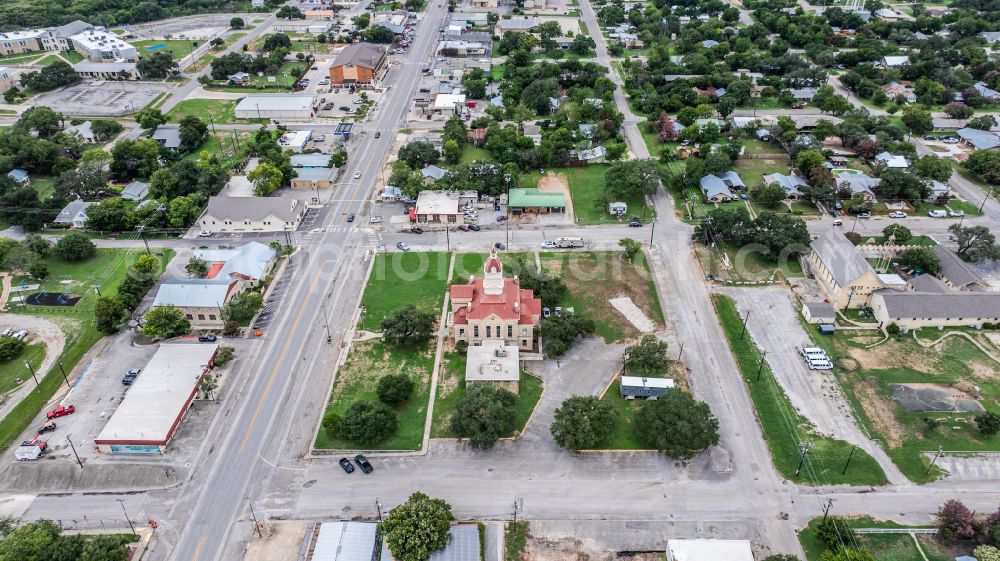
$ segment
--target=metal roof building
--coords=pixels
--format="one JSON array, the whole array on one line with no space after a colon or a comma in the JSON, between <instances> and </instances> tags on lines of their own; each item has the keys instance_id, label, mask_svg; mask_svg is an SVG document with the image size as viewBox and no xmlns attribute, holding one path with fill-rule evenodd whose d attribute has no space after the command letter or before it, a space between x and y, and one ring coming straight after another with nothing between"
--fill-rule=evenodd
<instances>
[{"instance_id":1,"label":"metal roof building","mask_svg":"<svg viewBox=\"0 0 1000 561\"><path fill-rule=\"evenodd\" d=\"M474 524L453 524L450 528L450 538L445 548L431 552L428 561L480 561L480 546L478 525Z\"/></svg>"},{"instance_id":2,"label":"metal roof building","mask_svg":"<svg viewBox=\"0 0 1000 561\"><path fill-rule=\"evenodd\" d=\"M162 454L197 392L198 380L211 369L219 345L198 343L162 343L141 374L132 385L108 422L95 440L99 450L104 453L135 454Z\"/></svg>"},{"instance_id":3,"label":"metal roof building","mask_svg":"<svg viewBox=\"0 0 1000 561\"><path fill-rule=\"evenodd\" d=\"M666 553L668 561L754 561L749 540L682 539L669 539Z\"/></svg>"},{"instance_id":4,"label":"metal roof building","mask_svg":"<svg viewBox=\"0 0 1000 561\"><path fill-rule=\"evenodd\" d=\"M321 523L319 532L312 555L312 561L373 561L378 540L377 531L377 524L366 522L343 521Z\"/></svg>"},{"instance_id":5,"label":"metal roof building","mask_svg":"<svg viewBox=\"0 0 1000 561\"><path fill-rule=\"evenodd\" d=\"M509 201L510 208L554 208L563 209L567 207L564 193L548 192L541 192L536 188L510 188Z\"/></svg>"},{"instance_id":6,"label":"metal roof building","mask_svg":"<svg viewBox=\"0 0 1000 561\"><path fill-rule=\"evenodd\" d=\"M253 94L244 98L235 106L235 117L241 119L308 119L314 116L313 109L315 105L315 96L311 94Z\"/></svg>"},{"instance_id":7,"label":"metal roof building","mask_svg":"<svg viewBox=\"0 0 1000 561\"><path fill-rule=\"evenodd\" d=\"M674 380L665 378L653 378L642 376L622 376L620 382L620 395L629 399L640 398L654 400L671 389L675 387Z\"/></svg>"}]
</instances>

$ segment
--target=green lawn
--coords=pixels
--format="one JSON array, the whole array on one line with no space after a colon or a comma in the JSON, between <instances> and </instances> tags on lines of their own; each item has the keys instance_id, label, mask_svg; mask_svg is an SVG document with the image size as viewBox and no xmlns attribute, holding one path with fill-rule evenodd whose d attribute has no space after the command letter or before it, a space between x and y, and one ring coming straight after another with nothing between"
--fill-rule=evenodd
<instances>
[{"instance_id":1,"label":"green lawn","mask_svg":"<svg viewBox=\"0 0 1000 561\"><path fill-rule=\"evenodd\" d=\"M492 161L493 157L485 150L471 145L464 146L461 159L459 163L462 164L468 164L478 160L488 161Z\"/></svg>"},{"instance_id":2,"label":"green lawn","mask_svg":"<svg viewBox=\"0 0 1000 561\"><path fill-rule=\"evenodd\" d=\"M450 429L450 420L459 399L464 394L466 387L465 380L466 356L455 352L450 352L445 355L440 369L431 432L431 438L453 438L458 437ZM515 436L523 431L542 394L543 388L542 380L522 370L520 374L519 391L516 407L515 433L507 436Z\"/></svg>"},{"instance_id":3,"label":"green lawn","mask_svg":"<svg viewBox=\"0 0 1000 561\"><path fill-rule=\"evenodd\" d=\"M743 139L742 143L747 154L768 154L783 153L782 149L772 142L766 142L756 139Z\"/></svg>"},{"instance_id":4,"label":"green lawn","mask_svg":"<svg viewBox=\"0 0 1000 561\"><path fill-rule=\"evenodd\" d=\"M641 251L632 263L623 262L620 252L565 252L561 253L540 253L543 270L562 278L569 290L560 302L563 307L573 307L576 313L594 319L596 326L596 333L610 343L619 342L637 337L641 333L607 301L618 296L628 296L655 323L661 327L665 322L655 285L644 255Z\"/></svg>"},{"instance_id":5,"label":"green lawn","mask_svg":"<svg viewBox=\"0 0 1000 561\"><path fill-rule=\"evenodd\" d=\"M180 60L189 54L196 48L195 44L201 45L201 41L177 40L143 40L130 42L139 51L140 55L151 54L161 50L168 50L173 53L175 60ZM163 49L158 49L148 50L149 47L156 47L162 45Z\"/></svg>"},{"instance_id":6,"label":"green lawn","mask_svg":"<svg viewBox=\"0 0 1000 561\"><path fill-rule=\"evenodd\" d=\"M620 224L620 220L609 213L605 205L596 203L604 200L605 182L604 176L610 165L592 165L584 167L546 169L547 174L564 174L567 178L571 194L574 213L578 224ZM630 197L623 200L628 206L628 215L644 216L647 221L655 216L654 210L646 205L642 197ZM539 180L539 172L521 173L520 180L520 187L535 187Z\"/></svg>"},{"instance_id":7,"label":"green lawn","mask_svg":"<svg viewBox=\"0 0 1000 561\"><path fill-rule=\"evenodd\" d=\"M853 534L850 538L853 547L867 549L880 561L924 561L910 534L902 533L900 534ZM808 526L799 532L799 540L806 554L806 561L818 561L826 547L817 534L821 518L812 519ZM950 561L962 553L962 548L955 551L937 541L935 535L916 535L927 561ZM851 528L926 528L934 525L918 526L908 526L889 521L876 520L869 517L860 517L849 520ZM965 550L965 554L971 554L971 549Z\"/></svg>"},{"instance_id":8,"label":"green lawn","mask_svg":"<svg viewBox=\"0 0 1000 561\"><path fill-rule=\"evenodd\" d=\"M225 37L225 42L227 46L232 44L244 37L247 34L243 32L236 32L229 35Z\"/></svg>"},{"instance_id":9,"label":"green lawn","mask_svg":"<svg viewBox=\"0 0 1000 561\"><path fill-rule=\"evenodd\" d=\"M776 467L783 477L796 482L814 485L841 484L864 485L883 485L886 481L884 473L876 461L860 448L855 450L846 474L841 473L853 448L851 444L816 433L810 423L796 411L765 361L760 381L756 381L761 354L748 335L740 339L743 318L739 314L732 299L725 296L715 295L714 302L720 321L756 409L758 421L762 429ZM808 455L808 460L799 475L795 475L800 455L800 445L811 442L813 446Z\"/></svg>"},{"instance_id":10,"label":"green lawn","mask_svg":"<svg viewBox=\"0 0 1000 561\"><path fill-rule=\"evenodd\" d=\"M39 200L44 202L53 196L55 189L54 183L55 179L52 177L32 177L31 184L35 189L38 196Z\"/></svg>"},{"instance_id":11,"label":"green lawn","mask_svg":"<svg viewBox=\"0 0 1000 561\"><path fill-rule=\"evenodd\" d=\"M380 322L398 309L411 303L423 311L439 316L447 285L448 269L451 257L446 253L430 253L409 252L378 254L361 303L366 310L361 319L359 328L372 331L378 331Z\"/></svg>"},{"instance_id":12,"label":"green lawn","mask_svg":"<svg viewBox=\"0 0 1000 561\"><path fill-rule=\"evenodd\" d=\"M188 72L197 72L207 67L214 60L215 56L210 53L206 53L200 57L194 62L185 70Z\"/></svg>"},{"instance_id":13,"label":"green lawn","mask_svg":"<svg viewBox=\"0 0 1000 561\"><path fill-rule=\"evenodd\" d=\"M644 401L638 400L627 400L620 396L619 383L615 381L600 400L611 405L616 412L617 416L613 431L607 445L602 449L613 450L645 450L650 448L639 440L632 422L632 418L639 410Z\"/></svg>"},{"instance_id":14,"label":"green lawn","mask_svg":"<svg viewBox=\"0 0 1000 561\"><path fill-rule=\"evenodd\" d=\"M27 383L33 387L34 381L24 364L27 360L38 375L39 367L45 356L45 343L39 342L26 345L19 355L7 361L0 362L0 394L4 394L18 386L14 381L21 378L22 383Z\"/></svg>"},{"instance_id":15,"label":"green lawn","mask_svg":"<svg viewBox=\"0 0 1000 561\"><path fill-rule=\"evenodd\" d=\"M712 247L708 247L702 244L696 245L696 254L706 274L710 274L723 281L758 281L771 280L777 271L785 278L804 277L799 259L791 258L783 263L778 263L765 258L757 251L741 252L739 248L728 242L721 242ZM723 251L728 257L730 266L726 268L723 259Z\"/></svg>"},{"instance_id":16,"label":"green lawn","mask_svg":"<svg viewBox=\"0 0 1000 561\"><path fill-rule=\"evenodd\" d=\"M789 161L785 159L740 159L734 164L734 169L740 176L748 190L758 186L763 182L762 176L773 173L789 174Z\"/></svg>"},{"instance_id":17,"label":"green lawn","mask_svg":"<svg viewBox=\"0 0 1000 561\"><path fill-rule=\"evenodd\" d=\"M82 263L68 263L51 256L44 258L51 275L42 285L44 289L65 291L67 285L60 283L61 279L71 280L75 292L87 295L72 308L11 304L11 312L43 316L58 323L67 335L63 352L58 359L68 372L74 368L82 357L102 336L93 324L94 306L97 298L89 286L100 283L102 295L113 296L126 273L126 269L140 252L139 250L99 249L96 256ZM25 429L34 419L58 388L64 381L57 365L44 374L38 391L32 392L16 406L0 422L0 449L6 449ZM175 252L168 249L159 254L161 273Z\"/></svg>"},{"instance_id":18,"label":"green lawn","mask_svg":"<svg viewBox=\"0 0 1000 561\"><path fill-rule=\"evenodd\" d=\"M169 121L178 122L186 116L195 116L207 123L212 119L216 123L232 123L237 121L234 110L237 102L233 100L195 99L183 100L167 113Z\"/></svg>"},{"instance_id":19,"label":"green lawn","mask_svg":"<svg viewBox=\"0 0 1000 561\"><path fill-rule=\"evenodd\" d=\"M84 56L74 51L62 51L60 54L63 58L74 64L85 60Z\"/></svg>"},{"instance_id":20,"label":"green lawn","mask_svg":"<svg viewBox=\"0 0 1000 561\"><path fill-rule=\"evenodd\" d=\"M41 66L48 66L56 62L62 61L62 59L55 55L50 55L40 60L34 63Z\"/></svg>"},{"instance_id":21,"label":"green lawn","mask_svg":"<svg viewBox=\"0 0 1000 561\"><path fill-rule=\"evenodd\" d=\"M17 64L26 65L46 55L46 52L33 52L27 53L13 54L4 56L0 56L0 64Z\"/></svg>"},{"instance_id":22,"label":"green lawn","mask_svg":"<svg viewBox=\"0 0 1000 561\"><path fill-rule=\"evenodd\" d=\"M998 371L998 365L967 340L954 336L933 349L925 349L913 341L912 334L891 337L889 341L870 349L865 347L882 339L880 334L840 331L835 336L820 336L815 326L806 326L817 345L826 349L834 359L836 378L843 388L860 422L873 437L881 442L888 455L907 477L918 483L930 481L942 475L937 468L928 470L928 461L921 453L936 450L940 445L947 451L968 453L1000 450L1000 437L984 437L974 426L971 413L940 413L908 412L891 399L891 390L888 385L894 383L933 383L969 389L977 387L981 404L988 410L1000 413L1000 383L995 376L985 374ZM923 329L917 335L928 341L936 339L943 334L935 329ZM974 330L964 330L988 348L996 348L983 334ZM929 428L926 422L927 417L942 422L938 428Z\"/></svg>"}]
</instances>

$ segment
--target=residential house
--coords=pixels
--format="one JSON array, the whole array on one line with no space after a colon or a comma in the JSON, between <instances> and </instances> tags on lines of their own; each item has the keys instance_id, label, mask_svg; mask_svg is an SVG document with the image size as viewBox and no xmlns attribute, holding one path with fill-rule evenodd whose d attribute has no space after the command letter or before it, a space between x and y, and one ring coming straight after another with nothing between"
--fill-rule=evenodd
<instances>
[{"instance_id":1,"label":"residential house","mask_svg":"<svg viewBox=\"0 0 1000 561\"><path fill-rule=\"evenodd\" d=\"M890 8L880 8L874 12L874 15L879 18L888 21L897 21L904 18L904 16L898 12Z\"/></svg>"},{"instance_id":2,"label":"residential house","mask_svg":"<svg viewBox=\"0 0 1000 561\"><path fill-rule=\"evenodd\" d=\"M124 187L121 193L121 198L136 201L141 201L147 197L149 190L149 184L138 181L133 181Z\"/></svg>"},{"instance_id":3,"label":"residential house","mask_svg":"<svg viewBox=\"0 0 1000 561\"><path fill-rule=\"evenodd\" d=\"M395 186L388 185L383 188L379 198L383 202L395 202L400 200L404 197L402 190Z\"/></svg>"},{"instance_id":4,"label":"residential house","mask_svg":"<svg viewBox=\"0 0 1000 561\"><path fill-rule=\"evenodd\" d=\"M705 40L701 42L701 44L704 48L709 49L719 45L720 43L717 41L709 39L710 40Z\"/></svg>"},{"instance_id":5,"label":"residential house","mask_svg":"<svg viewBox=\"0 0 1000 561\"><path fill-rule=\"evenodd\" d=\"M784 189L786 194L786 198L791 199L798 199L802 194L799 188L808 186L808 182L804 177L791 175L786 175L778 173L763 175L763 182L764 186L776 183Z\"/></svg>"},{"instance_id":6,"label":"residential house","mask_svg":"<svg viewBox=\"0 0 1000 561\"><path fill-rule=\"evenodd\" d=\"M798 115L788 115L795 125L797 131L812 129L816 127L819 121L825 120L835 125L839 124L844 121L838 117L830 115L818 115L814 114L806 115L796 114Z\"/></svg>"},{"instance_id":7,"label":"residential house","mask_svg":"<svg viewBox=\"0 0 1000 561\"><path fill-rule=\"evenodd\" d=\"M92 130L92 121L87 120L77 125L73 125L67 126L63 131L69 134L77 136L81 140L85 142L92 143L96 141L96 137Z\"/></svg>"},{"instance_id":8,"label":"residential house","mask_svg":"<svg viewBox=\"0 0 1000 561\"><path fill-rule=\"evenodd\" d=\"M443 177L449 171L432 164L421 169L421 173L423 177L423 183L426 185L430 185Z\"/></svg>"},{"instance_id":9,"label":"residential house","mask_svg":"<svg viewBox=\"0 0 1000 561\"><path fill-rule=\"evenodd\" d=\"M232 197L214 196L209 199L207 207L196 223L204 230L220 232L275 232L294 231L298 226L305 212L304 206L296 199L280 197Z\"/></svg>"},{"instance_id":10,"label":"residential house","mask_svg":"<svg viewBox=\"0 0 1000 561\"><path fill-rule=\"evenodd\" d=\"M880 63L883 68L896 68L904 65L909 63L909 56L904 55L902 56L886 56L882 57Z\"/></svg>"},{"instance_id":11,"label":"residential house","mask_svg":"<svg viewBox=\"0 0 1000 561\"><path fill-rule=\"evenodd\" d=\"M965 147L972 150L985 150L997 148L1000 144L1000 136L994 133L977 129L969 128L961 128L956 131L961 140L961 144Z\"/></svg>"},{"instance_id":12,"label":"residential house","mask_svg":"<svg viewBox=\"0 0 1000 561\"><path fill-rule=\"evenodd\" d=\"M542 138L542 129L540 125L529 123L524 123L522 135L532 140L536 146L540 145Z\"/></svg>"},{"instance_id":13,"label":"residential house","mask_svg":"<svg viewBox=\"0 0 1000 561\"><path fill-rule=\"evenodd\" d=\"M807 260L811 271L830 304L839 310L846 307L861 308L868 306L871 295L874 291L885 288L872 267L839 228L832 228L812 242L811 251Z\"/></svg>"},{"instance_id":14,"label":"residential house","mask_svg":"<svg viewBox=\"0 0 1000 561\"><path fill-rule=\"evenodd\" d=\"M862 173L842 173L834 176L839 190L848 190L852 193L852 197L859 197L868 202L873 203L877 200L873 190L876 187L881 183L881 179L872 177Z\"/></svg>"},{"instance_id":15,"label":"residential house","mask_svg":"<svg viewBox=\"0 0 1000 561\"><path fill-rule=\"evenodd\" d=\"M165 148L172 149L178 149L181 145L180 126L176 124L160 124L155 130L151 138L156 141Z\"/></svg>"},{"instance_id":16,"label":"residential house","mask_svg":"<svg viewBox=\"0 0 1000 561\"><path fill-rule=\"evenodd\" d=\"M16 183L23 186L26 185L30 185L30 174L25 170L16 168L9 171L6 175L10 178Z\"/></svg>"},{"instance_id":17,"label":"residential house","mask_svg":"<svg viewBox=\"0 0 1000 561\"><path fill-rule=\"evenodd\" d=\"M248 73L240 71L227 76L228 81L238 85L245 85L250 81L251 75Z\"/></svg>"},{"instance_id":18,"label":"residential house","mask_svg":"<svg viewBox=\"0 0 1000 561\"><path fill-rule=\"evenodd\" d=\"M917 97L913 89L908 85L901 84L895 81L893 81L881 87L888 98L895 99L902 96L907 103L914 103L917 101Z\"/></svg>"},{"instance_id":19,"label":"residential house","mask_svg":"<svg viewBox=\"0 0 1000 561\"><path fill-rule=\"evenodd\" d=\"M948 185L936 180L931 180L929 193L925 199L926 202L936 202L940 200L944 197L950 197L951 193L950 189Z\"/></svg>"},{"instance_id":20,"label":"residential house","mask_svg":"<svg viewBox=\"0 0 1000 561\"><path fill-rule=\"evenodd\" d=\"M795 100L802 102L807 102L811 101L818 91L818 88L810 87L805 88L799 88L791 89L790 91Z\"/></svg>"},{"instance_id":21,"label":"residential house","mask_svg":"<svg viewBox=\"0 0 1000 561\"><path fill-rule=\"evenodd\" d=\"M536 188L510 188L509 193L509 209L512 214L531 213L538 213L565 212L567 204L564 193L556 192L541 192Z\"/></svg>"},{"instance_id":22,"label":"residential house","mask_svg":"<svg viewBox=\"0 0 1000 561\"><path fill-rule=\"evenodd\" d=\"M745 189L745 185L739 175L733 171L728 171L718 176L714 175L707 175L701 178L699 183L705 199L710 202L721 202L738 199L735 191Z\"/></svg>"},{"instance_id":23,"label":"residential house","mask_svg":"<svg viewBox=\"0 0 1000 561\"><path fill-rule=\"evenodd\" d=\"M519 393L520 366L519 357L519 347L514 344L506 344L503 340L497 339L483 340L479 345L468 347L467 354L465 377L466 387L476 384L489 384L499 388L508 390L515 394Z\"/></svg>"},{"instance_id":24,"label":"residential house","mask_svg":"<svg viewBox=\"0 0 1000 561\"><path fill-rule=\"evenodd\" d=\"M908 168L910 164L904 156L894 155L884 150L883 152L876 155L874 159L879 164L887 168L898 169L904 169Z\"/></svg>"},{"instance_id":25,"label":"residential house","mask_svg":"<svg viewBox=\"0 0 1000 561\"><path fill-rule=\"evenodd\" d=\"M52 222L56 224L68 224L75 229L81 229L85 227L88 217L86 211L88 207L98 202L86 202L80 199L77 199L67 204Z\"/></svg>"},{"instance_id":26,"label":"residential house","mask_svg":"<svg viewBox=\"0 0 1000 561\"><path fill-rule=\"evenodd\" d=\"M472 277L467 284L458 284L450 286L450 299L451 307L446 323L452 337L457 341L465 341L471 347L488 340L497 340L519 347L523 352L535 349L535 329L541 321L541 300L535 297L531 290L521 288L518 277L504 278L501 261L494 247L484 266L483 277Z\"/></svg>"},{"instance_id":27,"label":"residential house","mask_svg":"<svg viewBox=\"0 0 1000 561\"><path fill-rule=\"evenodd\" d=\"M290 182L291 189L325 189L333 187L339 169L331 167L309 167L296 169L296 177L292 178Z\"/></svg>"},{"instance_id":28,"label":"residential house","mask_svg":"<svg viewBox=\"0 0 1000 561\"><path fill-rule=\"evenodd\" d=\"M359 83L364 84L373 83L386 64L387 48L383 45L379 45L368 43L355 43L344 47L334 60L329 69L330 81L332 85L352 84Z\"/></svg>"},{"instance_id":29,"label":"residential house","mask_svg":"<svg viewBox=\"0 0 1000 561\"><path fill-rule=\"evenodd\" d=\"M621 397L631 400L635 399L656 400L657 398L675 387L674 380L665 378L651 378L643 376L621 376L619 387Z\"/></svg>"},{"instance_id":30,"label":"residential house","mask_svg":"<svg viewBox=\"0 0 1000 561\"><path fill-rule=\"evenodd\" d=\"M993 32L980 32L978 36L983 39L989 44L1000 42L1000 32L995 31Z\"/></svg>"},{"instance_id":31,"label":"residential house","mask_svg":"<svg viewBox=\"0 0 1000 561\"><path fill-rule=\"evenodd\" d=\"M485 142L486 138L487 128L474 128L467 131L467 138L471 144L477 147L482 147Z\"/></svg>"},{"instance_id":32,"label":"residential house","mask_svg":"<svg viewBox=\"0 0 1000 561\"><path fill-rule=\"evenodd\" d=\"M988 87L985 83L981 82L976 82L973 87L978 92L980 96L989 101L996 101L1000 100L1000 93L993 89Z\"/></svg>"},{"instance_id":33,"label":"residential house","mask_svg":"<svg viewBox=\"0 0 1000 561\"><path fill-rule=\"evenodd\" d=\"M442 191L424 190L419 192L415 206L411 211L411 221L419 223L463 224L465 219L461 207L459 193L450 191Z\"/></svg>"}]
</instances>

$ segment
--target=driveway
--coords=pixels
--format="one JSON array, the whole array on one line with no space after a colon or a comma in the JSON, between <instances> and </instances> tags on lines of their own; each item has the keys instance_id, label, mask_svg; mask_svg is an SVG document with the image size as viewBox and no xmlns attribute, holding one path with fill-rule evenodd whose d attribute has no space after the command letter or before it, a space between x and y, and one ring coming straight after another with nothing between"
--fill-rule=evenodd
<instances>
[{"instance_id":1,"label":"driveway","mask_svg":"<svg viewBox=\"0 0 1000 561\"><path fill-rule=\"evenodd\" d=\"M832 374L808 370L798 350L814 343L802 327L797 316L797 304L793 303L791 293L786 287L746 288L721 287L717 291L735 298L740 315L751 314L746 328L757 346L767 354L767 360L779 382L795 408L814 425L819 432L858 445L878 461L890 482L899 485L909 484L907 480L878 445L864 434L857 425L842 390Z\"/></svg>"}]
</instances>

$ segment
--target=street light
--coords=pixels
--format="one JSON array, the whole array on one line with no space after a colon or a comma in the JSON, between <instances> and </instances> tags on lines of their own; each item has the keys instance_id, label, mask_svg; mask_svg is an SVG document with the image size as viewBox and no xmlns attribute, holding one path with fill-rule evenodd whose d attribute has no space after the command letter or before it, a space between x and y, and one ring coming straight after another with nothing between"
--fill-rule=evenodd
<instances>
[{"instance_id":1,"label":"street light","mask_svg":"<svg viewBox=\"0 0 1000 561\"><path fill-rule=\"evenodd\" d=\"M134 536L137 536L137 533L129 517L124 504L124 499L116 499L121 505L123 512L130 527Z\"/></svg>"},{"instance_id":2,"label":"street light","mask_svg":"<svg viewBox=\"0 0 1000 561\"><path fill-rule=\"evenodd\" d=\"M29 361L25 360L24 363L25 367L29 370L36 383L36 388L39 384L39 381L35 372Z\"/></svg>"}]
</instances>

